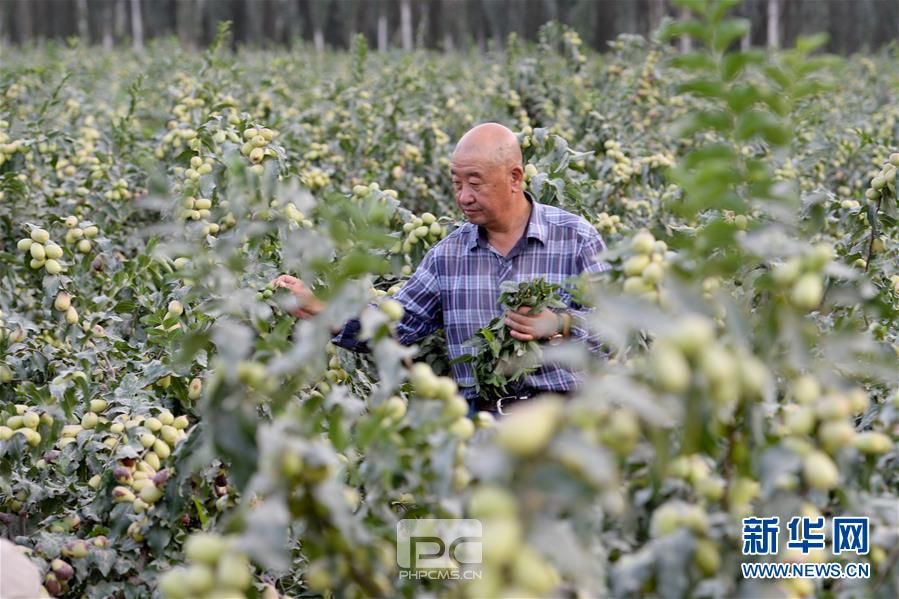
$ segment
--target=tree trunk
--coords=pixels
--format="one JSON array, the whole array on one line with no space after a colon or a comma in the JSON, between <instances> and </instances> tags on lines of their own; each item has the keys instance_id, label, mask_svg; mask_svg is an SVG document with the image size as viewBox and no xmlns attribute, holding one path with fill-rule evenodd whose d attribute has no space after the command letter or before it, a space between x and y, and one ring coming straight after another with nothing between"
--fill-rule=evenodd
<instances>
[{"instance_id":1,"label":"tree trunk","mask_svg":"<svg viewBox=\"0 0 899 599\"><path fill-rule=\"evenodd\" d=\"M443 30L443 45L445 51L452 51L457 47L463 47L466 41L462 37L465 28L459 26L460 21L464 21L464 16L465 3L454 0L441 0L441 10Z\"/></svg>"},{"instance_id":2,"label":"tree trunk","mask_svg":"<svg viewBox=\"0 0 899 599\"><path fill-rule=\"evenodd\" d=\"M102 44L104 49L111 50L114 44L113 21L113 15L115 8L115 0L104 0L100 17L101 17L100 29L102 30Z\"/></svg>"},{"instance_id":3,"label":"tree trunk","mask_svg":"<svg viewBox=\"0 0 899 599\"><path fill-rule=\"evenodd\" d=\"M667 4L666 0L649 0L648 31L650 37L659 28L661 23L667 12Z\"/></svg>"},{"instance_id":4,"label":"tree trunk","mask_svg":"<svg viewBox=\"0 0 899 599\"><path fill-rule=\"evenodd\" d=\"M686 35L680 37L679 44L680 52L685 53L692 51L692 38ZM688 10L683 7L680 12L679 18L682 20L687 20L690 18L690 14Z\"/></svg>"},{"instance_id":5,"label":"tree trunk","mask_svg":"<svg viewBox=\"0 0 899 599\"><path fill-rule=\"evenodd\" d=\"M88 18L88 9L87 0L76 0L76 22L79 37L85 45L90 43L90 30Z\"/></svg>"},{"instance_id":6,"label":"tree trunk","mask_svg":"<svg viewBox=\"0 0 899 599\"><path fill-rule=\"evenodd\" d=\"M214 0L203 5L204 11L203 18L205 33L204 40L204 44L210 43L216 36L218 32L219 23L225 21L231 21L232 23L228 37L227 43L232 50L236 49L238 41L238 28L237 17L235 13L235 7L232 3L219 0Z\"/></svg>"},{"instance_id":7,"label":"tree trunk","mask_svg":"<svg viewBox=\"0 0 899 599\"><path fill-rule=\"evenodd\" d=\"M28 5L29 19L31 22L31 37L29 39L39 40L49 37L56 37L53 32L54 28L51 24L54 25L59 21L49 18L51 14L64 13L66 10L55 10L56 6L48 6L38 0L29 0ZM63 20L63 22L72 26L71 30L66 32L64 35L78 34L77 20L74 15ZM74 10L76 5L72 2L70 7Z\"/></svg>"},{"instance_id":8,"label":"tree trunk","mask_svg":"<svg viewBox=\"0 0 899 599\"><path fill-rule=\"evenodd\" d=\"M135 51L142 52L144 45L143 41L144 37L142 13L141 0L130 0L133 48Z\"/></svg>"},{"instance_id":9,"label":"tree trunk","mask_svg":"<svg viewBox=\"0 0 899 599\"><path fill-rule=\"evenodd\" d=\"M401 0L400 9L401 33L401 38L402 46L405 51L411 51L413 47L412 14L412 9L410 0Z\"/></svg>"},{"instance_id":10,"label":"tree trunk","mask_svg":"<svg viewBox=\"0 0 899 599\"><path fill-rule=\"evenodd\" d=\"M418 11L417 20L413 11L413 20L418 24L415 28L414 43L414 48L427 48L428 46L430 24L429 15L430 10L427 4L429 0L425 0L418 4Z\"/></svg>"},{"instance_id":11,"label":"tree trunk","mask_svg":"<svg viewBox=\"0 0 899 599\"><path fill-rule=\"evenodd\" d=\"M347 48L352 48L356 34L364 30L361 20L361 16L365 9L365 3L349 2L338 2L335 8L338 11L339 21L343 26L341 38L345 41Z\"/></svg>"},{"instance_id":12,"label":"tree trunk","mask_svg":"<svg viewBox=\"0 0 899 599\"><path fill-rule=\"evenodd\" d=\"M286 0L276 0L277 4L274 20L272 35L273 35L273 40L279 43L284 43L286 40L285 36L286 26L285 20L287 11Z\"/></svg>"},{"instance_id":13,"label":"tree trunk","mask_svg":"<svg viewBox=\"0 0 899 599\"><path fill-rule=\"evenodd\" d=\"M127 17L126 8L126 0L114 0L115 4L114 13L114 36L116 41L121 41L126 34Z\"/></svg>"},{"instance_id":14,"label":"tree trunk","mask_svg":"<svg viewBox=\"0 0 899 599\"><path fill-rule=\"evenodd\" d=\"M327 0L310 0L307 5L309 12L309 16L312 27L312 33L315 50L319 52L323 52L325 48L325 31L328 21L330 2Z\"/></svg>"},{"instance_id":15,"label":"tree trunk","mask_svg":"<svg viewBox=\"0 0 899 599\"><path fill-rule=\"evenodd\" d=\"M194 44L192 33L193 26L192 19L192 0L176 0L176 6L175 27L178 39L182 47L192 47Z\"/></svg>"},{"instance_id":16,"label":"tree trunk","mask_svg":"<svg viewBox=\"0 0 899 599\"><path fill-rule=\"evenodd\" d=\"M491 41L495 42L499 47L503 47L507 31L508 19L507 7L501 2L487 0L481 4L482 9L488 29L486 35L488 43Z\"/></svg>"},{"instance_id":17,"label":"tree trunk","mask_svg":"<svg viewBox=\"0 0 899 599\"><path fill-rule=\"evenodd\" d=\"M266 7L259 0L248 0L245 4L245 13L246 43L253 45L258 45L263 43L263 13Z\"/></svg>"},{"instance_id":18,"label":"tree trunk","mask_svg":"<svg viewBox=\"0 0 899 599\"><path fill-rule=\"evenodd\" d=\"M781 47L780 32L781 0L768 0L767 7L767 46L776 49Z\"/></svg>"},{"instance_id":19,"label":"tree trunk","mask_svg":"<svg viewBox=\"0 0 899 599\"><path fill-rule=\"evenodd\" d=\"M63 38L72 34L72 25L74 22L74 18L68 14L68 10L69 5L53 7L57 10L52 10L48 13L44 29L51 36L58 38ZM12 21L13 30L15 33L15 22Z\"/></svg>"},{"instance_id":20,"label":"tree trunk","mask_svg":"<svg viewBox=\"0 0 899 599\"><path fill-rule=\"evenodd\" d=\"M566 15L571 23L595 23L592 33L592 42L597 49L606 50L609 40L614 39L618 32L616 14L617 3L609 2L591 3L579 3L571 6L571 11ZM566 20L566 17L561 17Z\"/></svg>"},{"instance_id":21,"label":"tree trunk","mask_svg":"<svg viewBox=\"0 0 899 599\"><path fill-rule=\"evenodd\" d=\"M211 23L209 16L209 12L207 8L207 0L197 0L196 13L195 36L194 43L201 47L207 46L215 34L215 25Z\"/></svg>"},{"instance_id":22,"label":"tree trunk","mask_svg":"<svg viewBox=\"0 0 899 599\"><path fill-rule=\"evenodd\" d=\"M286 40L289 46L293 44L298 38L302 39L302 21L299 6L295 0L284 0L287 6L285 16L285 32Z\"/></svg>"},{"instance_id":23,"label":"tree trunk","mask_svg":"<svg viewBox=\"0 0 899 599\"><path fill-rule=\"evenodd\" d=\"M872 48L878 48L885 44L889 43L897 37L896 28L896 24L899 23L899 7L895 1L893 2L885 2L877 6L877 13L876 26L874 27L875 35L872 40Z\"/></svg>"},{"instance_id":24,"label":"tree trunk","mask_svg":"<svg viewBox=\"0 0 899 599\"><path fill-rule=\"evenodd\" d=\"M751 13L747 5L744 1L735 9L735 16L749 20L749 27L746 34L740 39L740 50L744 52L751 48L752 28L752 24Z\"/></svg>"},{"instance_id":25,"label":"tree trunk","mask_svg":"<svg viewBox=\"0 0 899 599\"><path fill-rule=\"evenodd\" d=\"M442 29L444 25L444 16L442 11L443 7L441 0L429 0L421 6L421 16L422 26L427 25L426 32L425 47L429 49L433 49L437 48L441 45Z\"/></svg>"},{"instance_id":26,"label":"tree trunk","mask_svg":"<svg viewBox=\"0 0 899 599\"><path fill-rule=\"evenodd\" d=\"M546 21L556 21L560 20L559 9L559 4L558 0L542 0L544 11Z\"/></svg>"},{"instance_id":27,"label":"tree trunk","mask_svg":"<svg viewBox=\"0 0 899 599\"><path fill-rule=\"evenodd\" d=\"M388 19L384 5L380 2L379 7L379 12L377 22L377 46L379 52L385 52L388 47Z\"/></svg>"},{"instance_id":28,"label":"tree trunk","mask_svg":"<svg viewBox=\"0 0 899 599\"><path fill-rule=\"evenodd\" d=\"M525 20L527 9L526 4L527 0L509 0L508 13L506 36L514 32L520 37L525 36Z\"/></svg>"},{"instance_id":29,"label":"tree trunk","mask_svg":"<svg viewBox=\"0 0 899 599\"><path fill-rule=\"evenodd\" d=\"M16 10L13 21L14 23L13 31L18 31L17 40L21 43L26 43L31 40L33 33L33 27L31 11L27 0L18 0L15 6Z\"/></svg>"},{"instance_id":30,"label":"tree trunk","mask_svg":"<svg viewBox=\"0 0 899 599\"><path fill-rule=\"evenodd\" d=\"M807 0L802 0L799 7L799 26L798 33L801 35L811 35L823 31L827 31L829 19L830 6L831 2L826 2Z\"/></svg>"},{"instance_id":31,"label":"tree trunk","mask_svg":"<svg viewBox=\"0 0 899 599\"><path fill-rule=\"evenodd\" d=\"M641 32L640 28L636 23L639 17L635 13L636 3L632 2L619 3L617 2L612 4L616 7L615 19L614 24L615 26L613 38L622 33L637 34Z\"/></svg>"}]
</instances>

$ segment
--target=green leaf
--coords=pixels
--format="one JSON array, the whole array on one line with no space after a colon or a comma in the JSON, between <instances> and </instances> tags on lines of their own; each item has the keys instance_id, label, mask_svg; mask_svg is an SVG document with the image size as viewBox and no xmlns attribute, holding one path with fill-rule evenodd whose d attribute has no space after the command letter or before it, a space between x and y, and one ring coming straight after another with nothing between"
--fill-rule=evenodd
<instances>
[{"instance_id":1,"label":"green leaf","mask_svg":"<svg viewBox=\"0 0 899 599\"><path fill-rule=\"evenodd\" d=\"M825 46L829 40L829 34L825 32L821 32L808 36L799 36L794 43L797 51L802 54L809 54Z\"/></svg>"},{"instance_id":2,"label":"green leaf","mask_svg":"<svg viewBox=\"0 0 899 599\"><path fill-rule=\"evenodd\" d=\"M740 116L737 123L736 132L737 139L746 140L756 137L760 137L773 146L779 146L788 143L790 139L789 127L773 115L766 112L754 110L745 113Z\"/></svg>"},{"instance_id":3,"label":"green leaf","mask_svg":"<svg viewBox=\"0 0 899 599\"><path fill-rule=\"evenodd\" d=\"M716 29L713 39L713 49L718 52L722 52L728 48L732 43L741 38L749 32L751 24L747 19L728 19L721 22Z\"/></svg>"},{"instance_id":4,"label":"green leaf","mask_svg":"<svg viewBox=\"0 0 899 599\"><path fill-rule=\"evenodd\" d=\"M748 66L762 64L765 58L764 52L758 49L727 53L723 58L721 64L721 70L722 78L726 81L731 81L738 75Z\"/></svg>"},{"instance_id":5,"label":"green leaf","mask_svg":"<svg viewBox=\"0 0 899 599\"><path fill-rule=\"evenodd\" d=\"M728 12L740 4L740 0L716 0L712 7L711 11L707 13L710 23L715 24L720 28L726 27L728 21L720 22Z\"/></svg>"},{"instance_id":6,"label":"green leaf","mask_svg":"<svg viewBox=\"0 0 899 599\"><path fill-rule=\"evenodd\" d=\"M90 560L97 568L100 573L104 578L108 577L117 561L118 557L114 551L110 549L103 549L93 548L89 555Z\"/></svg>"},{"instance_id":7,"label":"green leaf","mask_svg":"<svg viewBox=\"0 0 899 599\"><path fill-rule=\"evenodd\" d=\"M712 71L716 69L716 64L713 58L706 53L702 52L690 52L675 56L668 62L671 66L685 70L694 71Z\"/></svg>"},{"instance_id":8,"label":"green leaf","mask_svg":"<svg viewBox=\"0 0 899 599\"><path fill-rule=\"evenodd\" d=\"M725 110L713 110L702 110L688 115L676 122L672 128L672 134L678 137L685 138L700 132L710 130L716 131L724 133L730 131L733 127L733 116Z\"/></svg>"},{"instance_id":9,"label":"green leaf","mask_svg":"<svg viewBox=\"0 0 899 599\"><path fill-rule=\"evenodd\" d=\"M679 93L691 94L699 97L710 98L723 98L726 94L724 85L720 81L713 79L696 78L683 83L678 86Z\"/></svg>"},{"instance_id":10,"label":"green leaf","mask_svg":"<svg viewBox=\"0 0 899 599\"><path fill-rule=\"evenodd\" d=\"M736 153L732 147L722 142L717 144L709 144L692 151L684 157L681 163L683 167L687 169L707 167L713 163L722 163L731 164L736 158Z\"/></svg>"},{"instance_id":11,"label":"green leaf","mask_svg":"<svg viewBox=\"0 0 899 599\"><path fill-rule=\"evenodd\" d=\"M201 529L206 529L208 524L208 516L205 508L196 496L192 498L197 514L197 516L201 524Z\"/></svg>"},{"instance_id":12,"label":"green leaf","mask_svg":"<svg viewBox=\"0 0 899 599\"><path fill-rule=\"evenodd\" d=\"M729 107L734 113L741 114L745 112L757 103L762 101L763 97L758 88L750 84L740 84L732 87L727 95L727 102Z\"/></svg>"},{"instance_id":13,"label":"green leaf","mask_svg":"<svg viewBox=\"0 0 899 599\"><path fill-rule=\"evenodd\" d=\"M136 302L129 300L125 300L117 303L113 308L114 311L118 313L133 313L137 310L138 306Z\"/></svg>"},{"instance_id":14,"label":"green leaf","mask_svg":"<svg viewBox=\"0 0 899 599\"><path fill-rule=\"evenodd\" d=\"M826 89L827 87L823 82L811 80L805 80L798 83L793 89L791 93L793 98L798 99L814 95Z\"/></svg>"},{"instance_id":15,"label":"green leaf","mask_svg":"<svg viewBox=\"0 0 899 599\"><path fill-rule=\"evenodd\" d=\"M344 422L343 411L339 408L333 408L328 415L328 436L335 449L340 452L345 451L349 446L350 440L349 435Z\"/></svg>"},{"instance_id":16,"label":"green leaf","mask_svg":"<svg viewBox=\"0 0 899 599\"><path fill-rule=\"evenodd\" d=\"M171 530L166 526L158 525L150 528L146 535L146 542L153 551L155 555L160 556L164 554L165 550L171 541Z\"/></svg>"},{"instance_id":17,"label":"green leaf","mask_svg":"<svg viewBox=\"0 0 899 599\"><path fill-rule=\"evenodd\" d=\"M210 341L208 332L204 331L190 332L180 340L180 348L176 354L175 361L179 363L189 363L193 361L198 352L210 348Z\"/></svg>"},{"instance_id":18,"label":"green leaf","mask_svg":"<svg viewBox=\"0 0 899 599\"><path fill-rule=\"evenodd\" d=\"M673 4L678 7L685 8L697 14L704 16L708 14L710 0L673 0Z\"/></svg>"},{"instance_id":19,"label":"green leaf","mask_svg":"<svg viewBox=\"0 0 899 599\"><path fill-rule=\"evenodd\" d=\"M787 117L792 109L793 103L790 98L783 94L771 91L762 95L762 100L776 115L783 117Z\"/></svg>"},{"instance_id":20,"label":"green leaf","mask_svg":"<svg viewBox=\"0 0 899 599\"><path fill-rule=\"evenodd\" d=\"M663 41L669 41L675 38L686 36L701 42L708 42L710 34L705 24L697 20L687 20L685 21L671 21L661 28L659 35Z\"/></svg>"},{"instance_id":21,"label":"green leaf","mask_svg":"<svg viewBox=\"0 0 899 599\"><path fill-rule=\"evenodd\" d=\"M354 252L339 262L335 280L340 281L354 278L371 273L383 274L389 271L390 264L385 258L371 254L367 252Z\"/></svg>"},{"instance_id":22,"label":"green leaf","mask_svg":"<svg viewBox=\"0 0 899 599\"><path fill-rule=\"evenodd\" d=\"M764 73L782 89L788 89L793 82L789 74L779 67L772 64L766 66L764 69Z\"/></svg>"}]
</instances>

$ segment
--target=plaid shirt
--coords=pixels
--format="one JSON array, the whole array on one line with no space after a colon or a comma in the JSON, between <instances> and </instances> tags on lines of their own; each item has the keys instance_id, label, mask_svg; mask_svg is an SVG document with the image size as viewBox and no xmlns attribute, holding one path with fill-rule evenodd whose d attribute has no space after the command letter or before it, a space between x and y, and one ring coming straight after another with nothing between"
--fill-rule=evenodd
<instances>
[{"instance_id":1,"label":"plaid shirt","mask_svg":"<svg viewBox=\"0 0 899 599\"><path fill-rule=\"evenodd\" d=\"M405 345L411 344L440 329L444 329L450 360L475 351L462 345L480 329L505 312L498 302L501 283L505 281L522 282L542 277L549 283L564 284L567 279L585 272L599 272L607 268L594 257L606 247L598 233L585 219L553 206L539 204L526 194L532 205L531 215L524 234L506 257L488 245L484 229L470 223L462 225L432 248L395 298L404 306L405 314L396 329L398 340ZM577 387L578 379L572 372L553 365L544 365L525 379L525 385L536 391L568 391ZM356 338L360 328L358 319L349 320L331 341L336 345L355 351L367 351L365 344ZM466 399L473 400L476 395L472 366L467 363L453 365L453 375ZM561 295L576 323L584 310L572 301L570 294L563 288ZM582 327L573 326L571 336L596 343Z\"/></svg>"}]
</instances>

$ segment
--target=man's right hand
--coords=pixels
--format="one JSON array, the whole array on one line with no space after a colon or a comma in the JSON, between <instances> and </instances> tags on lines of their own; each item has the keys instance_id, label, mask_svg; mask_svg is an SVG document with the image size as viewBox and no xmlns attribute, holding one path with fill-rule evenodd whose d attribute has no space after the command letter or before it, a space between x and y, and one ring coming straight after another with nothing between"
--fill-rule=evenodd
<instances>
[{"instance_id":1,"label":"man's right hand","mask_svg":"<svg viewBox=\"0 0 899 599\"><path fill-rule=\"evenodd\" d=\"M306 319L315 316L325 308L325 304L316 298L310 289L306 287L302 280L290 275L281 275L272 281L273 287L282 287L290 290L299 302L299 306L294 310L290 312L295 318Z\"/></svg>"}]
</instances>

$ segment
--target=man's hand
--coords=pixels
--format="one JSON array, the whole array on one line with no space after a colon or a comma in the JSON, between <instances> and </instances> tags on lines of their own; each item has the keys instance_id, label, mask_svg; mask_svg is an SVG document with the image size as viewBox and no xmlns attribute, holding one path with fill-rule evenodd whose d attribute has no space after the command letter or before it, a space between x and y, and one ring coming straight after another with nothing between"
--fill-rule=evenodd
<instances>
[{"instance_id":1,"label":"man's hand","mask_svg":"<svg viewBox=\"0 0 899 599\"><path fill-rule=\"evenodd\" d=\"M313 317L325 308L325 304L316 298L300 279L289 275L281 275L272 281L273 287L282 287L290 290L299 302L299 306L294 310L290 312L295 318L305 319Z\"/></svg>"},{"instance_id":2,"label":"man's hand","mask_svg":"<svg viewBox=\"0 0 899 599\"><path fill-rule=\"evenodd\" d=\"M514 338L521 341L529 341L551 337L559 332L559 316L554 312L547 310L531 315L529 307L522 307L515 311L506 312L506 324L510 329L510 335Z\"/></svg>"}]
</instances>

